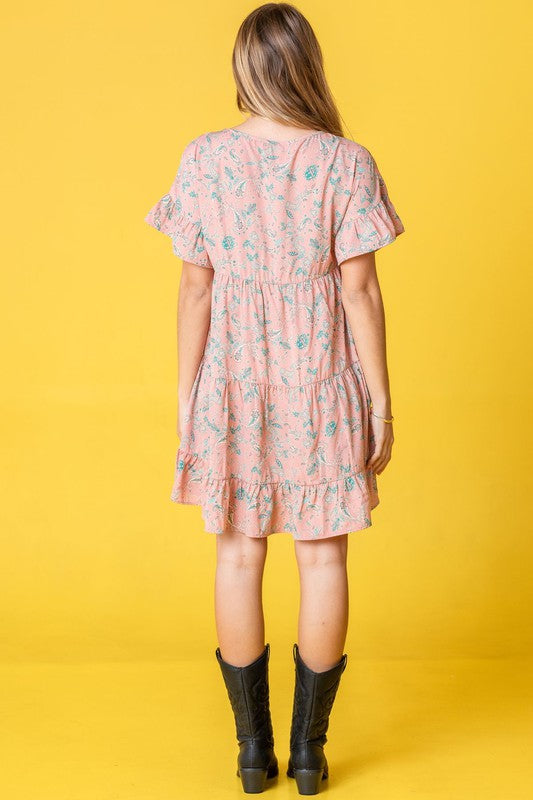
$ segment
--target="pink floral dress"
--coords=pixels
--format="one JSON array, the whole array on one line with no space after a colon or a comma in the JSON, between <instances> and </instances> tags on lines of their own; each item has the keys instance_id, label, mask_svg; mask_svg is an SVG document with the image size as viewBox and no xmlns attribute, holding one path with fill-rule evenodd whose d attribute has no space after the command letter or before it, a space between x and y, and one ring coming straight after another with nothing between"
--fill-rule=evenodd
<instances>
[{"instance_id":1,"label":"pink floral dress","mask_svg":"<svg viewBox=\"0 0 533 800\"><path fill-rule=\"evenodd\" d=\"M373 156L362 144L323 131L286 141L265 139L231 127L198 136L185 147L171 189L149 210L145 221L171 238L174 253L182 259L213 271L211 320L208 338L185 412L185 424L177 454L171 501L201 506L206 531L217 535L232 529L251 537L262 537L285 531L298 540L322 539L370 527L372 510L379 504L375 474L365 464L374 447L369 391L341 299L341 263L355 255L376 250L394 241L404 230Z\"/></svg>"}]
</instances>

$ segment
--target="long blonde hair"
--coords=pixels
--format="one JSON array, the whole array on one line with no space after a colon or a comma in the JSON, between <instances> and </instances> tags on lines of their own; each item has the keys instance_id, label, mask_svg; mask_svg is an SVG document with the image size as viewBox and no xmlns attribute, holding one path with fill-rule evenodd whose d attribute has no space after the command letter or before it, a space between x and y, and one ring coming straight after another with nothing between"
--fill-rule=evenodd
<instances>
[{"instance_id":1,"label":"long blonde hair","mask_svg":"<svg viewBox=\"0 0 533 800\"><path fill-rule=\"evenodd\" d=\"M326 79L321 48L310 24L300 11L292 4L268 2L258 7L243 20L238 31L232 55L232 69L237 88L237 105L240 111L263 116L278 122L308 129L321 130L340 136L344 136L339 113Z\"/></svg>"}]
</instances>

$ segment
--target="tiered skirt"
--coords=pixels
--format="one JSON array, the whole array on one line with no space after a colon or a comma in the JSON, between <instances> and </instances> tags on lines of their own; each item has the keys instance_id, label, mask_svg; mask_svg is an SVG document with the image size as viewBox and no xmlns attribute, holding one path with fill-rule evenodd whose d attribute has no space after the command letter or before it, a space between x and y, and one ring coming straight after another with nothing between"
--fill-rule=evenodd
<instances>
[{"instance_id":1,"label":"tiered skirt","mask_svg":"<svg viewBox=\"0 0 533 800\"><path fill-rule=\"evenodd\" d=\"M214 277L210 333L187 405L181 442L177 452L171 500L201 506L205 530L218 535L233 529L251 537L264 537L276 532L286 532L300 540L325 538L371 527L371 512L379 503L375 473L365 465L374 448L370 394L341 299L339 270L332 267L324 273L307 279L284 282L234 279L226 274Z\"/></svg>"}]
</instances>

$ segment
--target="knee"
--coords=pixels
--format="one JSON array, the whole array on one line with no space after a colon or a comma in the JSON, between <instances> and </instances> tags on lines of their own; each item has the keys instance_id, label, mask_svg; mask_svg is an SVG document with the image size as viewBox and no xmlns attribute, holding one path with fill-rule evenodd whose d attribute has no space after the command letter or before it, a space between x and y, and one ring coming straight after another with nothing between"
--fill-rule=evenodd
<instances>
[{"instance_id":1,"label":"knee","mask_svg":"<svg viewBox=\"0 0 533 800\"><path fill-rule=\"evenodd\" d=\"M217 561L219 564L224 563L230 565L234 568L246 570L259 570L263 569L265 561L267 549L267 543L266 539L262 539L249 537L242 533L226 531L217 537Z\"/></svg>"},{"instance_id":2,"label":"knee","mask_svg":"<svg viewBox=\"0 0 533 800\"><path fill-rule=\"evenodd\" d=\"M346 566L347 552L347 535L340 535L321 540L303 541L295 541L295 550L297 562L299 568L314 568L331 565Z\"/></svg>"}]
</instances>

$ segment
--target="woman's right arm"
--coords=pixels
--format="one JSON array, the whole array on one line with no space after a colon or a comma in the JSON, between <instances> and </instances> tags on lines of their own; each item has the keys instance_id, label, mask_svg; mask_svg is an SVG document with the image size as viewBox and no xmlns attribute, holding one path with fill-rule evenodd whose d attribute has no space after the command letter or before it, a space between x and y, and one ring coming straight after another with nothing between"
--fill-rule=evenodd
<instances>
[{"instance_id":1,"label":"woman's right arm","mask_svg":"<svg viewBox=\"0 0 533 800\"><path fill-rule=\"evenodd\" d=\"M392 415L390 390L386 354L385 316L381 292L375 266L375 252L371 251L348 259L341 264L342 296L343 305L357 349L371 398L373 409L377 415L390 419ZM394 440L392 425L372 416L372 427L375 434L375 449L367 464L378 474L382 472L391 457L391 451Z\"/></svg>"}]
</instances>

